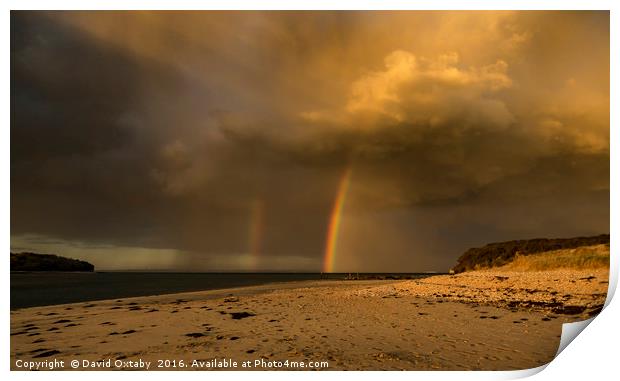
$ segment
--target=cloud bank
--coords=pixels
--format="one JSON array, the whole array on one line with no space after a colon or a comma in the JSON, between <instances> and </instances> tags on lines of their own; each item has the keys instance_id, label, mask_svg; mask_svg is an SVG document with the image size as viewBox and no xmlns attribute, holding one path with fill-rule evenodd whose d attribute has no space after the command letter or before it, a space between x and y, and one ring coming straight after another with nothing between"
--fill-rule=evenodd
<instances>
[{"instance_id":1,"label":"cloud bank","mask_svg":"<svg viewBox=\"0 0 620 381\"><path fill-rule=\"evenodd\" d=\"M344 208L335 266L338 271L402 271L447 270L466 248L496 240L606 233L609 229L609 13L601 12L11 12L11 235L14 248L75 252L78 246L86 259L107 268L136 268L318 271L322 265L327 229L340 177L350 169L351 182Z\"/></svg>"}]
</instances>

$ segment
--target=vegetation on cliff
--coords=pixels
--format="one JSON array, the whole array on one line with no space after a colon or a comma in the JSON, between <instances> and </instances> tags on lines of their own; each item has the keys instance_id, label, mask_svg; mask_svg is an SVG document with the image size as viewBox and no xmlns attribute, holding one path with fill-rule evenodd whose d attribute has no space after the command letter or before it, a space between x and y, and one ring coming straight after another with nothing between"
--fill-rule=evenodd
<instances>
[{"instance_id":1,"label":"vegetation on cliff","mask_svg":"<svg viewBox=\"0 0 620 381\"><path fill-rule=\"evenodd\" d=\"M457 265L452 269L456 273L479 269L502 266L507 264L513 261L517 255L521 257L539 253L548 252L565 249L572 249L587 246L610 244L610 236L606 234L590 237L582 237L559 239L542 239L520 240L496 243L492 243L480 248L472 248L468 250L457 260Z\"/></svg>"}]
</instances>

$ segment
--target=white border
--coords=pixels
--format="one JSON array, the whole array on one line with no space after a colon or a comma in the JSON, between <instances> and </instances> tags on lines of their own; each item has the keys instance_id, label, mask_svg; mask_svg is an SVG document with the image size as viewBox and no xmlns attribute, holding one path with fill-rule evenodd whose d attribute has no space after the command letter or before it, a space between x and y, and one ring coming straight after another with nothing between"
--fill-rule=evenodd
<instances>
[{"instance_id":1,"label":"white border","mask_svg":"<svg viewBox=\"0 0 620 381\"><path fill-rule=\"evenodd\" d=\"M615 107L617 103L618 78L616 74L619 45L617 40L618 22L615 12L620 9L620 2L600 0L580 1L521 0L485 1L478 0L462 1L455 0L447 1L436 0L421 2L402 0L373 1L369 0L323 0L291 2L279 0L250 1L244 0L235 0L212 2L185 0L176 1L158 0L116 0L81 2L74 0L53 1L31 0L5 0L6 11L2 15L2 50L5 54L2 64L4 70L2 99L3 121L2 137L0 143L3 156L0 168L4 182L2 189L2 228L6 233L1 237L3 245L8 252L10 244L10 212L9 182L10 176L10 85L10 65L8 56L10 41L10 9L213 9L217 10L238 9L285 9L294 10L317 9L400 9L443 10L447 9L544 10L548 9L611 10L611 127L611 212L610 231L613 241L617 234L618 199L614 191L618 189L618 157L616 150L618 138ZM617 353L619 334L620 308L616 298L610 298L617 285L619 263L617 249L612 241L612 262L610 278L610 295L606 309L559 356L546 367L524 371L510 372L409 372L395 373L355 372L346 373L357 380L373 379L378 376L396 379L440 379L477 380L514 379L536 374L536 378L542 380L563 379L606 379L617 370ZM85 375L79 372L47 372L43 374L30 372L9 372L9 329L0 330L4 339L0 354L3 369L11 379L31 379L43 376L50 380L81 380ZM260 380L284 380L293 377L289 372L235 372L232 377L251 377ZM168 380L171 375L165 372L115 372L113 377L123 379L148 378L152 380ZM3 276L2 281L4 312L1 319L5 327L10 327L9 298L10 281L8 276ZM339 379L346 375L339 372L295 372L294 377L301 380L314 379L318 375L332 379ZM231 373L206 374L202 372L181 372L172 376L198 380L214 377L218 378L231 377ZM110 374L106 372L89 372L87 377L100 380L108 379ZM8 261L0 261L1 270L5 275L9 272Z\"/></svg>"}]
</instances>

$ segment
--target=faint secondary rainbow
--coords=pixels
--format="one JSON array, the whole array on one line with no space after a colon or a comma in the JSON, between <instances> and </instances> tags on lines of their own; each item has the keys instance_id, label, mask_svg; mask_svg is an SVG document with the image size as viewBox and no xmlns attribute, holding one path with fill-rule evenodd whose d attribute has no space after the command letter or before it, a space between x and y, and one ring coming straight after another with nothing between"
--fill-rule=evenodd
<instances>
[{"instance_id":1,"label":"faint secondary rainbow","mask_svg":"<svg viewBox=\"0 0 620 381\"><path fill-rule=\"evenodd\" d=\"M336 253L341 222L342 222L342 215L350 183L352 170L349 166L345 171L340 180L338 185L338 189L329 221L323 265L323 272L333 272Z\"/></svg>"},{"instance_id":2,"label":"faint secondary rainbow","mask_svg":"<svg viewBox=\"0 0 620 381\"><path fill-rule=\"evenodd\" d=\"M248 230L248 245L249 259L248 268L255 270L257 267L261 250L263 229L264 205L262 200L257 198L250 204L250 214Z\"/></svg>"}]
</instances>

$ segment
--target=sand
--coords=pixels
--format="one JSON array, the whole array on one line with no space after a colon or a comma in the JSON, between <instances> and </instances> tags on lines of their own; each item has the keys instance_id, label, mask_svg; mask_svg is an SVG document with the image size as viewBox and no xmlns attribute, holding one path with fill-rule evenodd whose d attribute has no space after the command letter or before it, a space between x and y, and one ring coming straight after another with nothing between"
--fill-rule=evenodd
<instances>
[{"instance_id":1,"label":"sand","mask_svg":"<svg viewBox=\"0 0 620 381\"><path fill-rule=\"evenodd\" d=\"M562 323L584 319L598 312L605 300L608 272L604 270L558 270L546 272L522 272L480 271L402 281L310 281L223 290L102 301L22 309L11 312L11 370L22 370L24 365L71 370L71 360L79 362L77 369L202 370L296 370L301 369L348 370L507 370L537 367L552 360L558 349Z\"/></svg>"}]
</instances>

